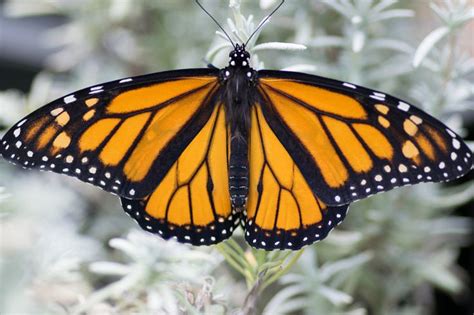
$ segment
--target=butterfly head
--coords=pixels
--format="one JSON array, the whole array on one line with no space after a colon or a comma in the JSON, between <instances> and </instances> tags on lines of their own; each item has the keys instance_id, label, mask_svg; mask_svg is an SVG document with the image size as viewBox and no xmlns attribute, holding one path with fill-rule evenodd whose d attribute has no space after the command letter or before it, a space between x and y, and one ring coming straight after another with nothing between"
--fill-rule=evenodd
<instances>
[{"instance_id":1,"label":"butterfly head","mask_svg":"<svg viewBox=\"0 0 474 315\"><path fill-rule=\"evenodd\" d=\"M229 64L230 67L239 67L246 68L250 67L249 64L250 60L250 56L249 52L247 52L245 48L245 44L242 45L236 44L235 49L231 51L229 55L230 59Z\"/></svg>"},{"instance_id":2,"label":"butterfly head","mask_svg":"<svg viewBox=\"0 0 474 315\"><path fill-rule=\"evenodd\" d=\"M238 87L243 80L252 85L255 84L257 76L257 71L250 67L250 53L245 50L245 44L240 45L236 44L233 49L229 55L230 59L227 67L221 70L220 78L224 82L232 81Z\"/></svg>"}]
</instances>

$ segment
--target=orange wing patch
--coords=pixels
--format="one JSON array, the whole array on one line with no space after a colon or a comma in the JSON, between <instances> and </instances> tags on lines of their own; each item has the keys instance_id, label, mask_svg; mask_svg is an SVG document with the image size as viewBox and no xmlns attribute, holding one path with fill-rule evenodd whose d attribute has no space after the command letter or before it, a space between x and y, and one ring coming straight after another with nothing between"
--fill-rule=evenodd
<instances>
[{"instance_id":1,"label":"orange wing patch","mask_svg":"<svg viewBox=\"0 0 474 315\"><path fill-rule=\"evenodd\" d=\"M51 141L60 129L55 125L48 125L42 132L37 141L36 150L41 150L45 148Z\"/></svg>"},{"instance_id":2,"label":"orange wing patch","mask_svg":"<svg viewBox=\"0 0 474 315\"><path fill-rule=\"evenodd\" d=\"M149 109L183 94L183 91L188 92L202 87L210 83L215 82L215 78L209 77L195 77L189 78L179 79L162 83L158 83L154 85L124 92L115 97L107 107L108 113L127 113Z\"/></svg>"},{"instance_id":3,"label":"orange wing patch","mask_svg":"<svg viewBox=\"0 0 474 315\"><path fill-rule=\"evenodd\" d=\"M87 129L81 136L79 140L79 148L83 154L85 151L93 151L97 149L105 140L110 134L115 127L120 123L120 119L115 119L110 118L106 119L103 119L96 122Z\"/></svg>"},{"instance_id":4,"label":"orange wing patch","mask_svg":"<svg viewBox=\"0 0 474 315\"><path fill-rule=\"evenodd\" d=\"M108 141L99 155L99 157L104 164L115 166L119 164L142 130L143 130L144 126L150 117L151 113L146 113L137 115L127 119L123 122L112 137Z\"/></svg>"},{"instance_id":5,"label":"orange wing patch","mask_svg":"<svg viewBox=\"0 0 474 315\"><path fill-rule=\"evenodd\" d=\"M393 151L394 149L392 145L388 140L379 130L372 126L367 124L353 124L353 126L356 131L365 142L373 153L379 158L384 159L391 160L393 156Z\"/></svg>"},{"instance_id":6,"label":"orange wing patch","mask_svg":"<svg viewBox=\"0 0 474 315\"><path fill-rule=\"evenodd\" d=\"M318 166L321 170L326 183L331 187L339 187L343 185L348 177L348 173L340 157L337 153L329 138L328 134L324 130L322 124L318 116L314 115L311 111L295 103L284 98L272 90L266 90L280 116L296 135L301 142L308 150Z\"/></svg>"},{"instance_id":7,"label":"orange wing patch","mask_svg":"<svg viewBox=\"0 0 474 315\"><path fill-rule=\"evenodd\" d=\"M227 217L231 214L230 203L230 196L228 190L228 176L217 178L212 178L209 160L211 153L220 152L226 152L224 144L226 144L225 133L226 128L222 104L216 109L207 123L180 156L162 182L150 196L146 211L156 219L166 219L172 224L181 226L191 224L195 219L185 215L180 216L176 213L190 212L194 207L199 216L198 221L204 222L205 226L221 217ZM209 195L207 190L208 180L212 182L213 189ZM221 164L227 165L226 157L221 155ZM200 198L205 200L200 204L191 202ZM215 200L214 193L223 198ZM222 175L227 175L227 167L225 167ZM219 182L214 185L214 180L223 180Z\"/></svg>"},{"instance_id":8,"label":"orange wing patch","mask_svg":"<svg viewBox=\"0 0 474 315\"><path fill-rule=\"evenodd\" d=\"M204 101L208 93L208 90L202 90L185 97L165 107L156 113L152 121L126 163L124 169L127 178L131 181L137 182L143 180L150 170L152 164L161 151L177 133L190 119Z\"/></svg>"},{"instance_id":9,"label":"orange wing patch","mask_svg":"<svg viewBox=\"0 0 474 315\"><path fill-rule=\"evenodd\" d=\"M275 226L275 222L279 221L281 228L287 230L296 229L319 222L322 218L321 210L317 200L304 180L299 170L287 152L266 122L260 108L256 106L252 111L252 121L249 158L250 164L249 193L248 204L248 220L254 220L257 225L267 230L272 230ZM299 209L303 207L311 209L312 215L305 217L306 221L300 221L300 215L299 211L290 214L291 217L287 217L284 208L277 214L281 200L279 196L282 191L286 191L290 194L283 202L297 204ZM305 199L305 204L298 204L301 199ZM296 227L293 218L298 218ZM261 184L262 194L258 193Z\"/></svg>"},{"instance_id":10,"label":"orange wing patch","mask_svg":"<svg viewBox=\"0 0 474 315\"><path fill-rule=\"evenodd\" d=\"M373 163L369 155L362 144L351 130L349 126L345 123L333 118L325 116L323 119L333 137L335 142L349 162L352 169L359 173L369 171L373 167Z\"/></svg>"},{"instance_id":11,"label":"orange wing patch","mask_svg":"<svg viewBox=\"0 0 474 315\"><path fill-rule=\"evenodd\" d=\"M423 152L429 159L433 161L436 160L435 150L433 146L429 140L428 141L427 137L422 134L420 134L415 137L416 142L420 148Z\"/></svg>"},{"instance_id":12,"label":"orange wing patch","mask_svg":"<svg viewBox=\"0 0 474 315\"><path fill-rule=\"evenodd\" d=\"M276 89L303 102L308 105L320 111L336 115L347 118L352 118L363 119L367 118L367 114L362 105L357 101L355 99L340 93L333 92L325 89L286 80L272 79L261 79L262 83L274 89Z\"/></svg>"}]
</instances>

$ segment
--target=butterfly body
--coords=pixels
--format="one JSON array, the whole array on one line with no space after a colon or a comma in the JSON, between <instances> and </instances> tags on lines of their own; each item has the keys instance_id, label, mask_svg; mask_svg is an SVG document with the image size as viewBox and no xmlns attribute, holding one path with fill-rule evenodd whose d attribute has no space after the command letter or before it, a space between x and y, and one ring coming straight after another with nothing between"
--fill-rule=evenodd
<instances>
[{"instance_id":1,"label":"butterfly body","mask_svg":"<svg viewBox=\"0 0 474 315\"><path fill-rule=\"evenodd\" d=\"M248 164L248 144L250 127L251 107L255 102L255 92L257 80L256 75L256 71L250 67L250 54L245 50L245 46L237 45L235 49L229 53L230 60L228 66L221 71L220 78L220 83L223 87L222 101L225 105L226 121L230 128L230 147L229 170L229 188L232 206L240 211L244 211L247 200L248 194L249 177Z\"/></svg>"},{"instance_id":2,"label":"butterfly body","mask_svg":"<svg viewBox=\"0 0 474 315\"><path fill-rule=\"evenodd\" d=\"M301 73L266 70L255 70L250 67L250 55L243 46L236 45L231 53L228 67L221 69L185 69L122 79L89 87L53 101L22 119L7 132L0 143L0 155L9 161L27 168L36 168L72 176L120 196L124 210L146 231L194 245L210 245L226 240L240 224L245 230L245 238L252 247L267 249L297 249L323 239L345 218L350 203L397 187L424 182L440 182L460 177L472 168L472 153L462 139L442 123L414 106L392 96L348 83Z\"/></svg>"}]
</instances>

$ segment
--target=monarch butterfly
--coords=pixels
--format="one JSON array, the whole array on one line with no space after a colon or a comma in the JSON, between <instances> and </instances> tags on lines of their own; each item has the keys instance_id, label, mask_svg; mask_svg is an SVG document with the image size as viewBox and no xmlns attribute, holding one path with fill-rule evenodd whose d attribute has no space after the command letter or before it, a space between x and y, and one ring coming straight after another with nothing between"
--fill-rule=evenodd
<instances>
[{"instance_id":1,"label":"monarch butterfly","mask_svg":"<svg viewBox=\"0 0 474 315\"><path fill-rule=\"evenodd\" d=\"M344 220L350 203L377 193L416 183L446 181L462 176L472 168L472 153L460 137L439 121L412 105L391 96L349 83L301 73L266 70L257 71L250 67L250 56L245 45L233 44L228 66L223 69L207 68L170 71L112 81L80 90L52 102L34 112L13 126L5 135L0 144L0 154L7 160L27 168L38 168L72 176L120 196L124 210L145 230L157 234L166 239L175 238L180 242L201 245L215 244L229 238L236 226L243 225L245 237L251 246L268 250L279 249L297 249L325 238L331 229Z\"/></svg>"}]
</instances>

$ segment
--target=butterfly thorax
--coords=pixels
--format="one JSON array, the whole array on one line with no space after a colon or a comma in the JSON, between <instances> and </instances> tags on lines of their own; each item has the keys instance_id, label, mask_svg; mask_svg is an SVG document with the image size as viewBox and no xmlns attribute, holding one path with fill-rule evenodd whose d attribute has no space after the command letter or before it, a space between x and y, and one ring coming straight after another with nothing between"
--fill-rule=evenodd
<instances>
[{"instance_id":1,"label":"butterfly thorax","mask_svg":"<svg viewBox=\"0 0 474 315\"><path fill-rule=\"evenodd\" d=\"M228 66L221 70L220 79L220 83L225 86L223 98L222 100L226 107L227 122L232 130L230 131L235 131L234 136L242 137L246 138L250 122L250 116L249 112L255 93L253 93L257 82L256 71L250 67L250 54L245 50L245 46L236 45L236 48L229 54L230 60Z\"/></svg>"},{"instance_id":2,"label":"butterfly thorax","mask_svg":"<svg viewBox=\"0 0 474 315\"><path fill-rule=\"evenodd\" d=\"M231 140L229 171L229 186L232 204L235 209L244 209L246 203L248 192L248 138L250 127L250 108L254 101L254 90L256 87L256 71L250 67L249 63L250 59L250 54L245 50L245 46L236 45L236 47L229 55L230 59L228 67L221 70L220 81L225 87L222 100L225 105L227 123L230 128Z\"/></svg>"}]
</instances>

